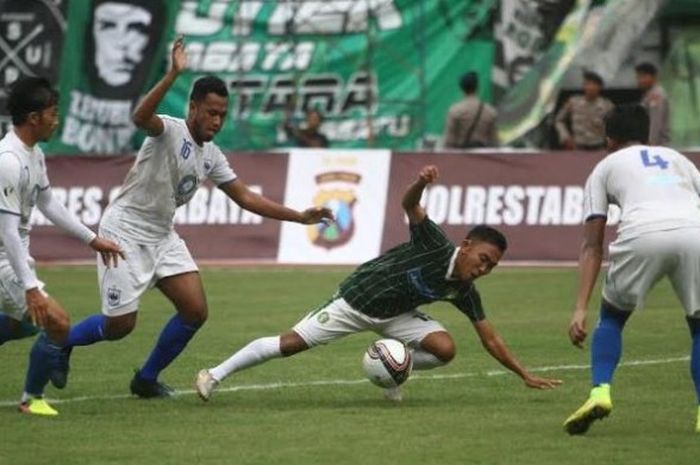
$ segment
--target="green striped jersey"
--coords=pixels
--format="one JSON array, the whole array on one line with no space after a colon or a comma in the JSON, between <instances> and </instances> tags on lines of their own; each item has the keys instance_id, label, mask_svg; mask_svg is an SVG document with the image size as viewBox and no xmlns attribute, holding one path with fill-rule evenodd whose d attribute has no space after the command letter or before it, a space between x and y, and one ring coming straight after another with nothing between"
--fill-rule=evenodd
<instances>
[{"instance_id":1,"label":"green striped jersey","mask_svg":"<svg viewBox=\"0 0 700 465\"><path fill-rule=\"evenodd\" d=\"M421 305L439 301L449 301L473 321L483 320L485 317L479 293L472 282L448 279L448 271L452 271L457 254L457 249L434 222L427 218L420 223L410 226L410 241L391 249L377 258L363 264L339 285L338 295L343 298L356 310L372 317L385 319L412 311Z\"/></svg>"}]
</instances>

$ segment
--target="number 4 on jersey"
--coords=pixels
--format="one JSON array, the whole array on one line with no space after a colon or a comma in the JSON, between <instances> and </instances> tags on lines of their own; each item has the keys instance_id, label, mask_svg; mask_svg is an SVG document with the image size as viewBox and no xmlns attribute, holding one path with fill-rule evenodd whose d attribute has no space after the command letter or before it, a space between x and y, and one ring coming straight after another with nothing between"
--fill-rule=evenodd
<instances>
[{"instance_id":1,"label":"number 4 on jersey","mask_svg":"<svg viewBox=\"0 0 700 465\"><path fill-rule=\"evenodd\" d=\"M668 168L669 164L670 163L665 160L659 155L655 155L652 157L650 157L648 150L641 150L641 158L643 163L645 167L654 167L658 166L660 169L664 170Z\"/></svg>"}]
</instances>

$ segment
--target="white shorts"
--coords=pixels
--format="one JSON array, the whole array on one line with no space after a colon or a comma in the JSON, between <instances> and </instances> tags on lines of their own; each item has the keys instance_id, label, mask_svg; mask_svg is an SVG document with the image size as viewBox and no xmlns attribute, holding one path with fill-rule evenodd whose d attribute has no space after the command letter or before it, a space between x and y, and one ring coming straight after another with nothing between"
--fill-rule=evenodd
<instances>
[{"instance_id":1,"label":"white shorts","mask_svg":"<svg viewBox=\"0 0 700 465\"><path fill-rule=\"evenodd\" d=\"M411 347L417 347L428 334L441 331L446 331L442 325L428 316L416 310L392 318L384 319L373 318L353 309L343 298L337 298L310 313L293 327L293 331L297 333L306 343L310 347L331 342L348 335L368 331L372 331L384 337L396 339Z\"/></svg>"},{"instance_id":2,"label":"white shorts","mask_svg":"<svg viewBox=\"0 0 700 465\"><path fill-rule=\"evenodd\" d=\"M134 312L138 309L140 297L160 280L167 277L194 271L199 271L184 241L174 232L160 244L139 244L130 239L106 229L100 228L100 235L119 243L127 259L119 261L118 267L107 268L102 261L101 255L97 255L98 278L102 305L102 313L108 316L118 316Z\"/></svg>"},{"instance_id":3,"label":"white shorts","mask_svg":"<svg viewBox=\"0 0 700 465\"><path fill-rule=\"evenodd\" d=\"M631 311L637 308L643 308L646 295L663 277L668 277L677 296L683 305L687 316L700 318L700 229L685 228L674 230L649 233L634 238L618 240L611 244L609 250L609 268L603 292L604 299L620 310Z\"/></svg>"},{"instance_id":4,"label":"white shorts","mask_svg":"<svg viewBox=\"0 0 700 465\"><path fill-rule=\"evenodd\" d=\"M23 285L18 279L13 269L8 261L0 261L0 312L1 312L18 321L22 321L27 311L26 298L26 292ZM39 285L39 289L43 292L44 286L44 282L38 281ZM34 263L29 265L34 270Z\"/></svg>"}]
</instances>

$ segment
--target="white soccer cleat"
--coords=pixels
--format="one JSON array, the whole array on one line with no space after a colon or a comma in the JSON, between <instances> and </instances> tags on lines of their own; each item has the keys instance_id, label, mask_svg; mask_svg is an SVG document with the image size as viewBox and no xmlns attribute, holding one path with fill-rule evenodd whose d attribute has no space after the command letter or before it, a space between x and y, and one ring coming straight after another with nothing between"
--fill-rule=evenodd
<instances>
[{"instance_id":1,"label":"white soccer cleat","mask_svg":"<svg viewBox=\"0 0 700 465\"><path fill-rule=\"evenodd\" d=\"M384 396L386 400L394 402L400 402L404 399L403 398L402 392L399 386L396 387L388 388L384 390Z\"/></svg>"},{"instance_id":2,"label":"white soccer cleat","mask_svg":"<svg viewBox=\"0 0 700 465\"><path fill-rule=\"evenodd\" d=\"M208 370L204 369L199 372L195 381L195 387L198 394L200 398L204 401L208 401L219 383L216 379L215 380Z\"/></svg>"}]
</instances>

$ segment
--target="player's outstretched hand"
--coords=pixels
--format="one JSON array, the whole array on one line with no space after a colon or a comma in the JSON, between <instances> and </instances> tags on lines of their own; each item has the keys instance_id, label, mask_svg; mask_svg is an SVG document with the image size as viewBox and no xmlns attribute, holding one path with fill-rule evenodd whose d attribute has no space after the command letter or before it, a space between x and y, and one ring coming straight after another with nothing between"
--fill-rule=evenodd
<instances>
[{"instance_id":1,"label":"player's outstretched hand","mask_svg":"<svg viewBox=\"0 0 700 465\"><path fill-rule=\"evenodd\" d=\"M421 182L425 184L429 184L434 182L439 178L439 173L438 168L434 165L428 165L423 167L419 173L418 177Z\"/></svg>"},{"instance_id":2,"label":"player's outstretched hand","mask_svg":"<svg viewBox=\"0 0 700 465\"><path fill-rule=\"evenodd\" d=\"M312 224L323 223L327 224L331 222L335 221L333 213L330 209L323 207L312 207L305 210L301 213L301 224Z\"/></svg>"},{"instance_id":3,"label":"player's outstretched hand","mask_svg":"<svg viewBox=\"0 0 700 465\"><path fill-rule=\"evenodd\" d=\"M185 52L184 41L184 36L179 36L175 41L172 48L171 55L172 70L178 74L184 70L187 66L187 56Z\"/></svg>"},{"instance_id":4,"label":"player's outstretched hand","mask_svg":"<svg viewBox=\"0 0 700 465\"><path fill-rule=\"evenodd\" d=\"M556 388L564 382L557 379L550 379L542 378L535 376L530 375L524 379L526 386L535 389L547 390Z\"/></svg>"},{"instance_id":5,"label":"player's outstretched hand","mask_svg":"<svg viewBox=\"0 0 700 465\"><path fill-rule=\"evenodd\" d=\"M117 268L119 258L125 259L125 256L118 244L110 240L98 236L89 243L90 247L101 255L104 264L109 268L112 264Z\"/></svg>"},{"instance_id":6,"label":"player's outstretched hand","mask_svg":"<svg viewBox=\"0 0 700 465\"><path fill-rule=\"evenodd\" d=\"M585 340L587 336L586 323L586 312L579 310L575 310L572 319L570 323L568 332L571 343L578 347L582 349Z\"/></svg>"},{"instance_id":7,"label":"player's outstretched hand","mask_svg":"<svg viewBox=\"0 0 700 465\"><path fill-rule=\"evenodd\" d=\"M45 328L47 323L49 302L47 298L37 287L33 289L27 290L25 295L27 308L28 313L34 326L41 328Z\"/></svg>"}]
</instances>

